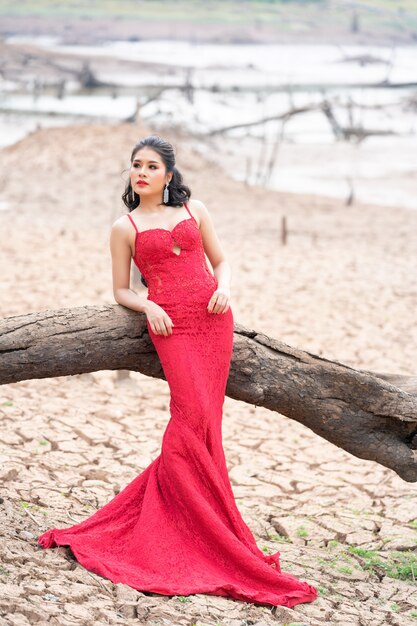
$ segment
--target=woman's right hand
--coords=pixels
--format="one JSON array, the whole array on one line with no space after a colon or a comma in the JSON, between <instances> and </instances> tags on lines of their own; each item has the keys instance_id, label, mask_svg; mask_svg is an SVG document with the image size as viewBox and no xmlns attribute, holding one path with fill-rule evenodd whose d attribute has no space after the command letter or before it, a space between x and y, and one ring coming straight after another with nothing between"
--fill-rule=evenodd
<instances>
[{"instance_id":1,"label":"woman's right hand","mask_svg":"<svg viewBox=\"0 0 417 626\"><path fill-rule=\"evenodd\" d=\"M167 336L172 335L172 328L174 325L171 319L168 315L159 305L152 301L148 301L147 306L145 313L150 324L152 330L155 334Z\"/></svg>"}]
</instances>

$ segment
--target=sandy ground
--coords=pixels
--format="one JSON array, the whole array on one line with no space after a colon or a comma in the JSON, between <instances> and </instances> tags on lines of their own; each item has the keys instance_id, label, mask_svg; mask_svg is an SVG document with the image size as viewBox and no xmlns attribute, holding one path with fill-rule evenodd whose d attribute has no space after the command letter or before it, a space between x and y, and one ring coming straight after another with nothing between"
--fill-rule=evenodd
<instances>
[{"instance_id":1,"label":"sandy ground","mask_svg":"<svg viewBox=\"0 0 417 626\"><path fill-rule=\"evenodd\" d=\"M35 538L45 529L70 525L87 517L133 479L158 454L168 418L169 391L166 382L135 373L122 382L113 371L5 385L0 390L2 439L0 477L4 483L1 501L0 623L8 625L194 624L198 626L286 624L364 626L417 624L417 587L414 581L391 578L378 568L367 569L365 560L348 552L349 545L375 550L387 558L397 549L410 559L417 547L416 506L417 487L372 462L359 460L285 417L226 397L223 426L225 452L238 506L263 550L281 551L282 568L319 587L320 595L316 603L275 609L202 594L182 598L143 593L113 583L83 569L64 548L42 551ZM236 322L270 335L289 344L359 368L415 375L417 289L415 272L417 257L417 212L362 205L347 208L338 200L265 191L232 180L224 169L207 162L190 148L189 138L163 133L177 148L178 164L194 194L208 206L233 272L231 303ZM42 130L1 151L1 199L9 208L1 212L1 315L5 317L54 308L113 303L108 238L110 225L124 210L120 200L133 143L152 129L128 125L94 125ZM280 243L280 223L285 214L290 232L286 247Z\"/></svg>"}]
</instances>

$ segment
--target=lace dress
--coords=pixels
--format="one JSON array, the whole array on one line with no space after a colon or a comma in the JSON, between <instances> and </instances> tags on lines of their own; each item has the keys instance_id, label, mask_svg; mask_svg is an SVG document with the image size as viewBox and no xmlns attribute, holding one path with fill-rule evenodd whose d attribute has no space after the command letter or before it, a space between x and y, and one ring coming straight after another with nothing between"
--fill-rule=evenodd
<instances>
[{"instance_id":1,"label":"lace dress","mask_svg":"<svg viewBox=\"0 0 417 626\"><path fill-rule=\"evenodd\" d=\"M148 331L160 359L170 390L170 418L163 436L160 454L140 474L105 505L84 521L67 528L54 528L40 535L38 542L44 549L66 544L82 566L116 583L124 583L135 589L167 595L211 594L259 604L283 605L289 607L316 599L316 588L280 570L279 552L267 556L259 547L237 508L229 478L222 443L222 412L232 352L234 323L231 307L223 314L208 313L207 305L218 283L206 264L201 234L197 223L186 204L190 217L181 221L171 230L156 228L138 231L135 221L128 215L136 231L135 262L148 284L148 298L162 306L174 323L172 335L164 336L153 333L148 320Z\"/></svg>"}]
</instances>

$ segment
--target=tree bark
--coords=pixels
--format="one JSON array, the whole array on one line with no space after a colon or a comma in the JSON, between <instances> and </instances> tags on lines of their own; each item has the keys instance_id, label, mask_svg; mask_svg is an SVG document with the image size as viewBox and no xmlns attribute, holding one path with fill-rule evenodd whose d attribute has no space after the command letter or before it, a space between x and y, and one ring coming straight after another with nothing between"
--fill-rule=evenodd
<instances>
[{"instance_id":1,"label":"tree bark","mask_svg":"<svg viewBox=\"0 0 417 626\"><path fill-rule=\"evenodd\" d=\"M303 424L322 437L360 458L371 460L391 469L407 482L417 482L417 378L355 369L288 345L235 323L233 355L226 392L229 397L275 411ZM53 310L0 319L0 383L4 384L29 379L72 375L101 370L131 370L166 380L158 357L147 329L146 316L119 305L105 305Z\"/></svg>"}]
</instances>

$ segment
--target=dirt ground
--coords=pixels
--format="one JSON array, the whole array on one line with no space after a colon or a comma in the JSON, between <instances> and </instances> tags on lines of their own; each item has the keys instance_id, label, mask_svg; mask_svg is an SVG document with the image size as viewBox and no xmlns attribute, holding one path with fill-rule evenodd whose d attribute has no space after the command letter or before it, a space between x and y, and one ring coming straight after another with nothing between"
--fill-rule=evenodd
<instances>
[{"instance_id":1,"label":"dirt ground","mask_svg":"<svg viewBox=\"0 0 417 626\"><path fill-rule=\"evenodd\" d=\"M289 608L261 606L203 594L182 597L143 593L88 572L72 559L66 547L43 551L36 543L38 535L49 528L71 525L90 515L142 471L158 453L168 416L169 391L166 383L136 373L121 381L113 371L78 376L18 382L0 388L1 442L0 455L1 503L0 623L8 626L121 624L223 626L303 624L310 626L409 626L417 621L417 533L416 484L405 483L393 472L374 463L357 459L285 417L226 397L223 422L224 448L237 504L263 550L281 552L281 568L318 587L320 594L316 602ZM233 271L231 304L236 322L293 345L358 368L415 375L417 289L414 277L417 259L417 212L366 205L345 206L339 200L250 188L229 178L227 169L207 162L190 148L189 137L162 133L176 145L178 165L195 197L206 203ZM54 308L113 303L108 240L110 225L124 210L120 199L133 143L153 130L139 125L96 125L41 130L1 151L1 231L1 315L5 317ZM290 232L286 247L280 244L280 223L285 214Z\"/></svg>"}]
</instances>

